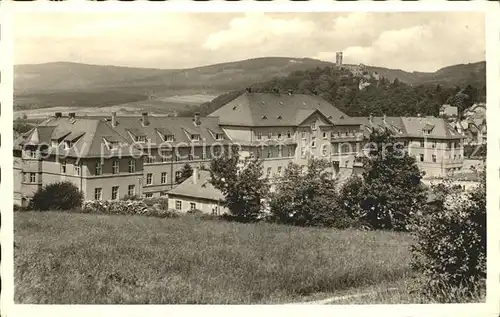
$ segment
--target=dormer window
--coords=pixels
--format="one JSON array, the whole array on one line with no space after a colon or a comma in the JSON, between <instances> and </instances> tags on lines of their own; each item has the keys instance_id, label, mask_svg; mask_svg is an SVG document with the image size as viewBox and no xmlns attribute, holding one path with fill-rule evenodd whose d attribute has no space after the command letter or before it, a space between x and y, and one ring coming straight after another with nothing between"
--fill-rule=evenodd
<instances>
[{"instance_id":1,"label":"dormer window","mask_svg":"<svg viewBox=\"0 0 500 317\"><path fill-rule=\"evenodd\" d=\"M191 134L191 140L194 141L200 141L201 139L201 138L200 134Z\"/></svg>"},{"instance_id":2,"label":"dormer window","mask_svg":"<svg viewBox=\"0 0 500 317\"><path fill-rule=\"evenodd\" d=\"M215 139L218 140L223 140L224 138L225 137L221 134L217 133L215 135Z\"/></svg>"},{"instance_id":3,"label":"dormer window","mask_svg":"<svg viewBox=\"0 0 500 317\"><path fill-rule=\"evenodd\" d=\"M279 134L278 132L277 137L279 140L282 138L282 134L280 133Z\"/></svg>"},{"instance_id":4,"label":"dormer window","mask_svg":"<svg viewBox=\"0 0 500 317\"><path fill-rule=\"evenodd\" d=\"M135 142L141 143L146 142L146 136L144 135L138 135L140 136L135 136Z\"/></svg>"},{"instance_id":5,"label":"dormer window","mask_svg":"<svg viewBox=\"0 0 500 317\"><path fill-rule=\"evenodd\" d=\"M72 142L68 140L65 140L64 143L64 148L67 150L71 148L72 146Z\"/></svg>"},{"instance_id":6,"label":"dormer window","mask_svg":"<svg viewBox=\"0 0 500 317\"><path fill-rule=\"evenodd\" d=\"M165 141L169 142L173 142L175 139L173 134L168 134L166 135L165 136Z\"/></svg>"},{"instance_id":7,"label":"dormer window","mask_svg":"<svg viewBox=\"0 0 500 317\"><path fill-rule=\"evenodd\" d=\"M287 133L287 138L291 138L291 133L289 130Z\"/></svg>"},{"instance_id":8,"label":"dormer window","mask_svg":"<svg viewBox=\"0 0 500 317\"><path fill-rule=\"evenodd\" d=\"M314 132L317 128L317 123L315 120L311 125L311 128Z\"/></svg>"}]
</instances>

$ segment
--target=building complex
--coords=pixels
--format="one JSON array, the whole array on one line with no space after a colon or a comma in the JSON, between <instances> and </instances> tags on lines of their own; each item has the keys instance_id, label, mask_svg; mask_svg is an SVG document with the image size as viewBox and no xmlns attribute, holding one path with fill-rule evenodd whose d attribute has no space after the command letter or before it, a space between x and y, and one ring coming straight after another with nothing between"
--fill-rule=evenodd
<instances>
[{"instance_id":1,"label":"building complex","mask_svg":"<svg viewBox=\"0 0 500 317\"><path fill-rule=\"evenodd\" d=\"M184 197L171 202L179 209L190 208L213 210L221 194L212 188L192 190L197 186L207 186L207 172L202 171L209 165L212 158L227 150L232 145L238 145L242 156L251 155L262 159L264 167L263 176L277 181L291 161L306 168L309 158L321 158L330 161L332 172L340 179L360 171L362 167L359 157L368 135L375 129L385 129L391 131L397 140L405 144L409 152L416 157L418 166L429 176L438 176L461 168L463 163L463 136L442 118L430 117L350 117L319 96L289 93L258 93L249 90L205 117L159 117L144 113L140 116L118 116L114 113L107 117L80 117L73 112L65 116L57 112L14 141L14 187L15 204L25 204L42 185L64 180L74 183L83 193L86 200L113 200L135 195L147 197L163 196ZM178 186L181 169L186 163L197 169L195 175L186 181L189 185ZM198 197L210 202L210 206L196 205L196 191L208 197Z\"/></svg>"}]
</instances>

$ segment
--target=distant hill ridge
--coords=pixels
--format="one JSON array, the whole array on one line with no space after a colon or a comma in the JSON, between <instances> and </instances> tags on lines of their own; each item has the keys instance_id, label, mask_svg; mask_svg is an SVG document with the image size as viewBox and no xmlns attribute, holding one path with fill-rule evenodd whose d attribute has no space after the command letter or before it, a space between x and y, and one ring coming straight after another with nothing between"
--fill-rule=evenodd
<instances>
[{"instance_id":1,"label":"distant hill ridge","mask_svg":"<svg viewBox=\"0 0 500 317\"><path fill-rule=\"evenodd\" d=\"M28 109L70 105L81 107L95 106L99 107L159 98L167 96L200 94L205 95L218 95L246 88L254 84L268 81L278 77L284 77L296 71L305 71L318 68L335 67L335 63L308 58L274 57L263 57L184 69L163 69L141 68L105 65L95 65L67 62L58 62L42 64L18 65L14 66L15 109ZM374 66L365 66L368 71L377 73L391 81L397 78L401 81L412 85L437 83L447 86L474 84L480 86L485 83L485 62L449 66L432 73L411 72Z\"/></svg>"}]
</instances>

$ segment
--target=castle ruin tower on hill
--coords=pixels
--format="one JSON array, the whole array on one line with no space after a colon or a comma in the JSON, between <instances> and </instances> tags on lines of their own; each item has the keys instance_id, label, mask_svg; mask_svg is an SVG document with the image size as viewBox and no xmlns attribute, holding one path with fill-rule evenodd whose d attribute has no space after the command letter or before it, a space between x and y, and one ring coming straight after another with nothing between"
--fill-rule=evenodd
<instances>
[{"instance_id":1,"label":"castle ruin tower on hill","mask_svg":"<svg viewBox=\"0 0 500 317\"><path fill-rule=\"evenodd\" d=\"M343 58L343 53L341 52L337 52L336 55L336 66L338 67L342 66Z\"/></svg>"}]
</instances>

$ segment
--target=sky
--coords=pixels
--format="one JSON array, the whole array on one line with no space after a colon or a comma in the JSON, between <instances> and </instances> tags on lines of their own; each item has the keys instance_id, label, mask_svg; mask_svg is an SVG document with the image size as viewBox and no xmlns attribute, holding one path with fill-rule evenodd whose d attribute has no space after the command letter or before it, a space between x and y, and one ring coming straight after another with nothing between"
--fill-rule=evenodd
<instances>
[{"instance_id":1,"label":"sky","mask_svg":"<svg viewBox=\"0 0 500 317\"><path fill-rule=\"evenodd\" d=\"M414 71L433 71L446 66L485 60L484 14L467 12L385 13L255 13L89 13L47 13L19 13L13 18L14 48L15 64L26 64L62 61L107 65L171 69L186 68L258 57L274 56L315 58L335 62L335 52L343 51L344 63L370 65Z\"/></svg>"}]
</instances>

